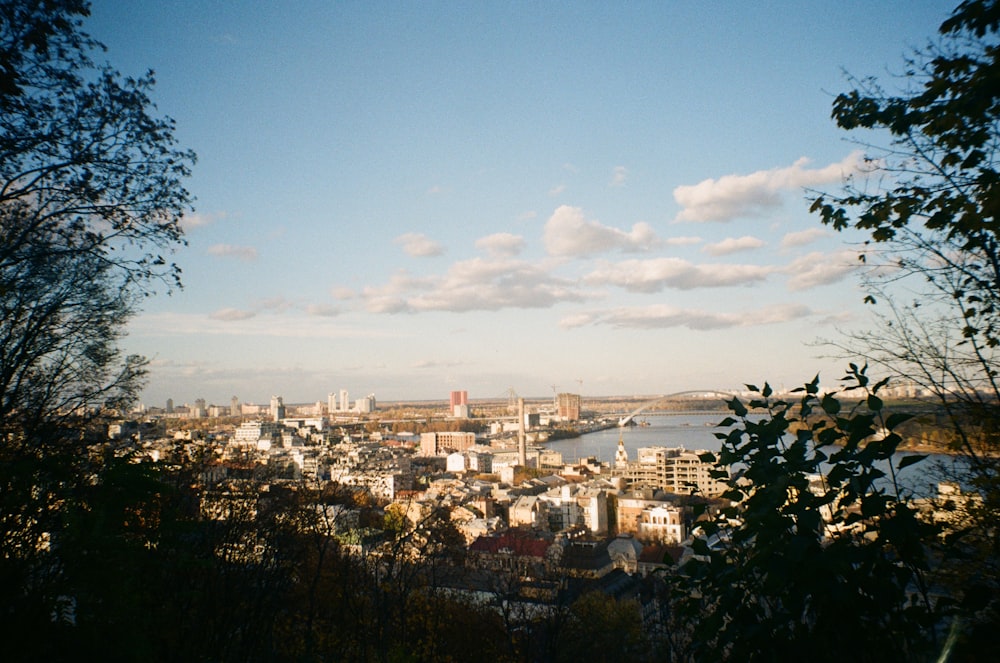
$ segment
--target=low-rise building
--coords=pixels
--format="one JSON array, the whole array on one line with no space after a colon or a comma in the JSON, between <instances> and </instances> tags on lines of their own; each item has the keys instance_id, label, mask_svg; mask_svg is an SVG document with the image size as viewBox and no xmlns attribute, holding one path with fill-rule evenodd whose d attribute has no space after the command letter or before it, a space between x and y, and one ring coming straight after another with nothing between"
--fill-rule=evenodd
<instances>
[{"instance_id":1,"label":"low-rise building","mask_svg":"<svg viewBox=\"0 0 1000 663\"><path fill-rule=\"evenodd\" d=\"M476 441L475 434L470 432L436 432L422 433L420 437L420 455L431 456L443 455L449 452L461 452L473 446Z\"/></svg>"},{"instance_id":2,"label":"low-rise building","mask_svg":"<svg viewBox=\"0 0 1000 663\"><path fill-rule=\"evenodd\" d=\"M640 515L638 525L638 538L645 541L654 541L672 544L678 544L686 539L685 525L680 510L672 506L660 505L655 507L643 509Z\"/></svg>"},{"instance_id":3,"label":"low-rise building","mask_svg":"<svg viewBox=\"0 0 1000 663\"><path fill-rule=\"evenodd\" d=\"M233 443L239 446L252 447L264 450L269 449L273 442L280 439L281 427L278 423L258 420L241 423L234 432Z\"/></svg>"},{"instance_id":4,"label":"low-rise building","mask_svg":"<svg viewBox=\"0 0 1000 663\"><path fill-rule=\"evenodd\" d=\"M508 522L511 527L527 527L535 529L548 529L548 519L546 503L535 495L520 495L510 505L508 513Z\"/></svg>"}]
</instances>

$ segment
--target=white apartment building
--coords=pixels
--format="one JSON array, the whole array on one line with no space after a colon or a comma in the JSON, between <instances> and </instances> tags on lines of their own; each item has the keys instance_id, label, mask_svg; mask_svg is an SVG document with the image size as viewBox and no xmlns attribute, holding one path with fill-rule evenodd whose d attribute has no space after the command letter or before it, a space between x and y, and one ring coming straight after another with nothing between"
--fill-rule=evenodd
<instances>
[{"instance_id":1,"label":"white apartment building","mask_svg":"<svg viewBox=\"0 0 1000 663\"><path fill-rule=\"evenodd\" d=\"M650 491L645 491L646 495L635 493L620 495L615 498L615 518L617 525L617 535L631 534L648 540L666 541L678 536L677 541L682 541L687 537L683 527L683 520L681 511L671 504L660 499L654 499ZM681 525L680 531L675 527Z\"/></svg>"},{"instance_id":2,"label":"white apartment building","mask_svg":"<svg viewBox=\"0 0 1000 663\"><path fill-rule=\"evenodd\" d=\"M681 513L678 509L664 505L645 509L641 512L638 526L638 538L648 541L652 540L670 544L678 544L686 539L686 533Z\"/></svg>"},{"instance_id":3,"label":"white apartment building","mask_svg":"<svg viewBox=\"0 0 1000 663\"><path fill-rule=\"evenodd\" d=\"M457 451L450 454L446 457L446 470L449 472L463 472L468 470L478 472L482 474L487 474L491 473L493 469L492 460L493 454L481 447L477 449L473 448L462 451Z\"/></svg>"},{"instance_id":4,"label":"white apartment building","mask_svg":"<svg viewBox=\"0 0 1000 663\"><path fill-rule=\"evenodd\" d=\"M446 457L446 471L458 473L463 472L467 469L466 464L466 457L464 453L460 452L453 452Z\"/></svg>"},{"instance_id":5,"label":"white apartment building","mask_svg":"<svg viewBox=\"0 0 1000 663\"><path fill-rule=\"evenodd\" d=\"M281 426L278 423L261 421L256 421L244 422L235 430L234 439L234 444L242 446L252 446L260 448L263 443L269 449L272 441L280 437Z\"/></svg>"},{"instance_id":6,"label":"white apartment building","mask_svg":"<svg viewBox=\"0 0 1000 663\"><path fill-rule=\"evenodd\" d=\"M550 528L554 531L564 530L583 525L594 534L605 534L608 530L608 506L607 493L602 489L596 489L578 485L566 484L551 489L540 495L539 499L545 503Z\"/></svg>"},{"instance_id":7,"label":"white apartment building","mask_svg":"<svg viewBox=\"0 0 1000 663\"><path fill-rule=\"evenodd\" d=\"M696 491L707 496L719 495L727 488L723 482L711 477L710 472L716 467L698 458L705 450L688 450L683 447L666 447L660 446L642 447L637 450L637 461L629 461L622 442L620 440L615 463L614 474L624 478L630 486L638 488L652 488L680 494L690 494Z\"/></svg>"}]
</instances>

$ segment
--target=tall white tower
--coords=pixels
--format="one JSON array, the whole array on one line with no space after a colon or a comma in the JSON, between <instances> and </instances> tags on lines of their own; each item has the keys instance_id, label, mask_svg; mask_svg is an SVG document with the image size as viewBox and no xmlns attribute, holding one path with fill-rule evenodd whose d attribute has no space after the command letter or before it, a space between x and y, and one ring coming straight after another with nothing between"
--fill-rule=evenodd
<instances>
[{"instance_id":1,"label":"tall white tower","mask_svg":"<svg viewBox=\"0 0 1000 663\"><path fill-rule=\"evenodd\" d=\"M285 417L285 409L282 397L280 396L271 396L270 413L274 422L276 422Z\"/></svg>"},{"instance_id":2,"label":"tall white tower","mask_svg":"<svg viewBox=\"0 0 1000 663\"><path fill-rule=\"evenodd\" d=\"M525 406L523 398L518 398L518 417L519 421L518 430L518 464L525 468L527 464L526 445L525 416L524 408Z\"/></svg>"},{"instance_id":3,"label":"tall white tower","mask_svg":"<svg viewBox=\"0 0 1000 663\"><path fill-rule=\"evenodd\" d=\"M350 404L348 398L348 389L340 389L340 410L345 412L350 410Z\"/></svg>"}]
</instances>

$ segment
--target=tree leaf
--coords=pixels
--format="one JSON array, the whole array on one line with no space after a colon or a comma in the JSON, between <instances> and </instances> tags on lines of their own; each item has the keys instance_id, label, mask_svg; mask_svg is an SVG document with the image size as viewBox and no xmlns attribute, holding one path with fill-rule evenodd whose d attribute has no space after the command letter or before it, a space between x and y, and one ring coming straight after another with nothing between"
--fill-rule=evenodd
<instances>
[{"instance_id":1,"label":"tree leaf","mask_svg":"<svg viewBox=\"0 0 1000 663\"><path fill-rule=\"evenodd\" d=\"M907 467L918 463L924 460L928 457L926 454L914 454L912 455L907 455L902 458L899 463L897 469L901 470Z\"/></svg>"}]
</instances>

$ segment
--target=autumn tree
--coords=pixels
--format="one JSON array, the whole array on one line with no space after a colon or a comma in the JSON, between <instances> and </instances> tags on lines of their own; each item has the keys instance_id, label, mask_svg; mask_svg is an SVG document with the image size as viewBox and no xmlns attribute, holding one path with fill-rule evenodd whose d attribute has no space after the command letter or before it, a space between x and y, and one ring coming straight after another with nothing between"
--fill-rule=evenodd
<instances>
[{"instance_id":1,"label":"autumn tree","mask_svg":"<svg viewBox=\"0 0 1000 663\"><path fill-rule=\"evenodd\" d=\"M154 83L152 71L139 78L126 77L91 58L104 47L81 30L88 4L74 0L25 2L16 0L0 3L0 282L0 425L5 432L93 406L117 404L133 395L140 366L135 359L122 359L115 344L142 297L151 294L159 285L178 286L180 270L164 257L183 243L180 220L192 200L182 185L195 156L176 147L171 119L157 117L150 96Z\"/></svg>"},{"instance_id":2,"label":"autumn tree","mask_svg":"<svg viewBox=\"0 0 1000 663\"><path fill-rule=\"evenodd\" d=\"M117 343L144 296L179 285L179 269L169 261L169 254L183 243L180 221L193 199L183 187L195 155L176 146L173 121L158 115L150 96L155 82L152 72L133 79L96 60L104 47L81 29L90 5L82 0L3 0L0 4L0 582L4 623L17 630L21 620L48 619L63 591L60 534L80 481L99 482L84 450L88 423L96 411L125 407L137 394L144 371L144 359L123 356Z\"/></svg>"}]
</instances>

